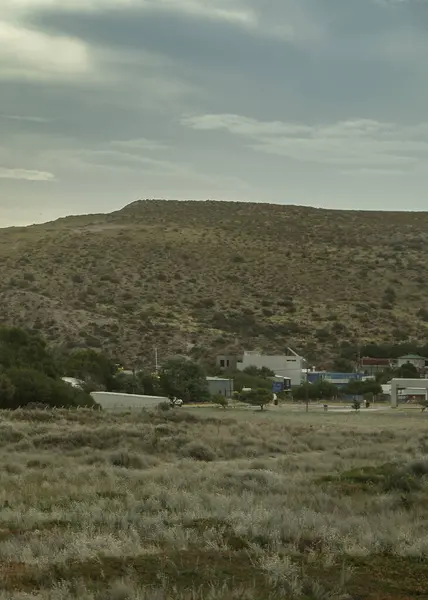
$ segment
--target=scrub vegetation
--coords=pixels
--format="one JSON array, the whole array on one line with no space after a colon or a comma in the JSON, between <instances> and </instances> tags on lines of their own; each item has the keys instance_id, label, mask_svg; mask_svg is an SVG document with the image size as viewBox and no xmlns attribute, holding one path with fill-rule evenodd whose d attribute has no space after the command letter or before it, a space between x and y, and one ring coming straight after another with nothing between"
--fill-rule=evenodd
<instances>
[{"instance_id":1,"label":"scrub vegetation","mask_svg":"<svg viewBox=\"0 0 428 600\"><path fill-rule=\"evenodd\" d=\"M113 214L71 217L43 225L2 230L0 238L0 293L3 323L39 330L51 345L65 348L88 347L100 349L131 367L154 366L154 346L158 348L160 360L183 353L197 360L208 360L217 354L255 348L282 353L288 344L312 362L329 364L340 355L354 361L357 352L346 350L370 342L398 344L405 342L425 344L427 316L427 275L428 213L397 213L323 210L305 207L223 202L182 202L157 200L136 202Z\"/></svg>"},{"instance_id":2,"label":"scrub vegetation","mask_svg":"<svg viewBox=\"0 0 428 600\"><path fill-rule=\"evenodd\" d=\"M403 600L428 598L428 474L426 416L419 411L336 413L286 411L282 406L266 410L211 407L125 414L111 414L84 408L4 411L0 412L0 600L299 600L366 599Z\"/></svg>"}]
</instances>

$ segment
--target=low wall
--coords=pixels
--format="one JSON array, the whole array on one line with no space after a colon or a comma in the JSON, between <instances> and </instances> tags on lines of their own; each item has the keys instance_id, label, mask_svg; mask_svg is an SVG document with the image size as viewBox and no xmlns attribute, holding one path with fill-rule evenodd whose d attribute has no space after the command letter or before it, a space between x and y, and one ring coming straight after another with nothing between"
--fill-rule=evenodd
<instances>
[{"instance_id":1,"label":"low wall","mask_svg":"<svg viewBox=\"0 0 428 600\"><path fill-rule=\"evenodd\" d=\"M164 402L169 402L168 398L164 397L140 395L120 393L110 392L92 392L91 395L94 400L100 405L103 410L139 410L147 408L153 408Z\"/></svg>"}]
</instances>

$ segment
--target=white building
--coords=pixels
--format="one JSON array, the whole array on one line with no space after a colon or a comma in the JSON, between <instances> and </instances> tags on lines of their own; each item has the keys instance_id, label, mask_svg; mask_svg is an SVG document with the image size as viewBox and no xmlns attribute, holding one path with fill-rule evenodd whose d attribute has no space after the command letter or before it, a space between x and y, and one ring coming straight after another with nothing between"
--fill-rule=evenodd
<instances>
[{"instance_id":1,"label":"white building","mask_svg":"<svg viewBox=\"0 0 428 600\"><path fill-rule=\"evenodd\" d=\"M402 356L397 359L397 367L401 367L407 364L411 364L415 367L420 371L424 370L426 361L425 357L417 355L410 354L408 355Z\"/></svg>"},{"instance_id":2,"label":"white building","mask_svg":"<svg viewBox=\"0 0 428 600\"><path fill-rule=\"evenodd\" d=\"M103 410L117 411L130 410L139 410L157 407L160 403L165 402L169 403L169 399L165 397L150 396L111 392L98 391L91 393L92 398L100 405Z\"/></svg>"},{"instance_id":3,"label":"white building","mask_svg":"<svg viewBox=\"0 0 428 600\"><path fill-rule=\"evenodd\" d=\"M208 390L211 395L215 395L220 394L227 398L231 398L233 394L234 388L234 383L233 379L229 379L217 377L206 377L208 388Z\"/></svg>"},{"instance_id":4,"label":"white building","mask_svg":"<svg viewBox=\"0 0 428 600\"><path fill-rule=\"evenodd\" d=\"M289 378L292 386L297 386L301 384L303 379L303 366L305 362L304 358L296 354L284 355L263 355L256 352L245 351L241 361L237 363L237 370L242 371L249 367L256 367L260 369L264 367L270 369L277 376Z\"/></svg>"}]
</instances>

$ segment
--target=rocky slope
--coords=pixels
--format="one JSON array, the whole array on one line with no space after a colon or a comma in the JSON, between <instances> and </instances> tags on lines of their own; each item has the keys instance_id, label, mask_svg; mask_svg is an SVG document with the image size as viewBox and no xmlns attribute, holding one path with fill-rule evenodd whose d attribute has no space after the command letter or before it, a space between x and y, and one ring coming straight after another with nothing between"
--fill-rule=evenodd
<instances>
[{"instance_id":1,"label":"rocky slope","mask_svg":"<svg viewBox=\"0 0 428 600\"><path fill-rule=\"evenodd\" d=\"M355 343L413 340L425 341L428 320L427 277L428 213L387 213L323 210L303 207L245 203L153 201L138 201L113 214L71 217L43 225L0 230L0 296L4 323L38 328L54 345L76 346L83 345L104 349L131 365L152 364L156 345L161 358L178 353L204 357L226 350L258 348L282 352L287 344L325 363L343 341Z\"/></svg>"}]
</instances>

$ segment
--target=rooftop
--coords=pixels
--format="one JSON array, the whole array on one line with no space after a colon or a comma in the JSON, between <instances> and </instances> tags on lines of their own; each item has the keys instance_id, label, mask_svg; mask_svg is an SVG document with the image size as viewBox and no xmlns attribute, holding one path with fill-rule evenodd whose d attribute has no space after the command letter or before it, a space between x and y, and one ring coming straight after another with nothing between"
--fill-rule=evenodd
<instances>
[{"instance_id":1,"label":"rooftop","mask_svg":"<svg viewBox=\"0 0 428 600\"><path fill-rule=\"evenodd\" d=\"M390 363L390 359L386 358L363 357L361 360L361 364L364 365L389 365Z\"/></svg>"},{"instance_id":2,"label":"rooftop","mask_svg":"<svg viewBox=\"0 0 428 600\"><path fill-rule=\"evenodd\" d=\"M417 359L421 360L426 360L425 357L419 355L413 354L407 354L409 355L400 356L399 359L411 359L415 360Z\"/></svg>"}]
</instances>

